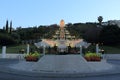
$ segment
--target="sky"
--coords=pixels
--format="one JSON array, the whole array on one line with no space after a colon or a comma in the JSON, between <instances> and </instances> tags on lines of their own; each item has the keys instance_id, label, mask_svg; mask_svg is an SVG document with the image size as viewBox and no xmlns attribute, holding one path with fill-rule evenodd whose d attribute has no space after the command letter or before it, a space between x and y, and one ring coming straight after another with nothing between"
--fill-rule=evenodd
<instances>
[{"instance_id":1,"label":"sky","mask_svg":"<svg viewBox=\"0 0 120 80\"><path fill-rule=\"evenodd\" d=\"M13 25L14 28L21 27L19 26L26 27L31 27L35 26L44 25L59 24L60 20L63 19L67 25L67 23L77 23L82 22L80 23L91 22L97 22L97 17L99 16L103 16L103 21L114 20L120 20L120 0L0 0L0 28L4 28L2 27L5 26L6 22L7 19L9 22L12 21Z\"/></svg>"}]
</instances>

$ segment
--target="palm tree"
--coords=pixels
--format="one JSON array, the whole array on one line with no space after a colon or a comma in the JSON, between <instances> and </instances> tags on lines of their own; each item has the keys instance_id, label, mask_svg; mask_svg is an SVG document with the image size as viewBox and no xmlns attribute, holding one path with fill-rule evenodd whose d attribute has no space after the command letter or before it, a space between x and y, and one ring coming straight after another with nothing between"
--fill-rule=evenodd
<instances>
[{"instance_id":1,"label":"palm tree","mask_svg":"<svg viewBox=\"0 0 120 80\"><path fill-rule=\"evenodd\" d=\"M101 16L99 16L98 19L100 26L102 22L103 21L103 17Z\"/></svg>"}]
</instances>

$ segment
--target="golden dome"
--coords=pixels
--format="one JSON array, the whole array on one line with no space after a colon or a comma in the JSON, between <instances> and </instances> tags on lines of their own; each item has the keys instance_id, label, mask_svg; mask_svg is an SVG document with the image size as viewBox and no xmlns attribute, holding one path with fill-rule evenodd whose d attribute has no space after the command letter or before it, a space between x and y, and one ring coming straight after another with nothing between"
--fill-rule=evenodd
<instances>
[{"instance_id":1,"label":"golden dome","mask_svg":"<svg viewBox=\"0 0 120 80\"><path fill-rule=\"evenodd\" d=\"M62 29L65 25L65 23L63 19L60 21L60 26Z\"/></svg>"}]
</instances>

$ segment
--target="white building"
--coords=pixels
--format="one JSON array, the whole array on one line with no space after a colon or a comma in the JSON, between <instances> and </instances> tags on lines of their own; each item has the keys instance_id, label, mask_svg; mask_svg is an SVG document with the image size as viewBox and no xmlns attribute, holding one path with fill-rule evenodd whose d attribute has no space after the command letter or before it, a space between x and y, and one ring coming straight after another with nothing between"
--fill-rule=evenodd
<instances>
[{"instance_id":1,"label":"white building","mask_svg":"<svg viewBox=\"0 0 120 80\"><path fill-rule=\"evenodd\" d=\"M111 25L118 25L119 28L120 26L120 20L110 20L107 22Z\"/></svg>"},{"instance_id":2,"label":"white building","mask_svg":"<svg viewBox=\"0 0 120 80\"><path fill-rule=\"evenodd\" d=\"M111 25L118 25L119 28L120 26L120 20L110 20L106 22L102 22L103 27L104 26L107 26L108 24Z\"/></svg>"}]
</instances>

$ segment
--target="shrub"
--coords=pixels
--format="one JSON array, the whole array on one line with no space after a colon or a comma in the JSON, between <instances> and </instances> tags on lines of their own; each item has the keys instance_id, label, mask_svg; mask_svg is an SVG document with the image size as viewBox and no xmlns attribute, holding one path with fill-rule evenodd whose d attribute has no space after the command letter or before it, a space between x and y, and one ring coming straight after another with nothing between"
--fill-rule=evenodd
<instances>
[{"instance_id":1,"label":"shrub","mask_svg":"<svg viewBox=\"0 0 120 80\"><path fill-rule=\"evenodd\" d=\"M90 53L86 53L85 56L84 56L87 61L101 61L101 54L92 53L88 52Z\"/></svg>"},{"instance_id":2,"label":"shrub","mask_svg":"<svg viewBox=\"0 0 120 80\"><path fill-rule=\"evenodd\" d=\"M28 61L35 61L35 62L39 60L40 56L40 54L36 51L33 53L25 54L25 56L24 56L27 62Z\"/></svg>"},{"instance_id":3,"label":"shrub","mask_svg":"<svg viewBox=\"0 0 120 80\"><path fill-rule=\"evenodd\" d=\"M1 46L8 45L12 45L18 43L8 34L6 34L0 33L0 44Z\"/></svg>"}]
</instances>

